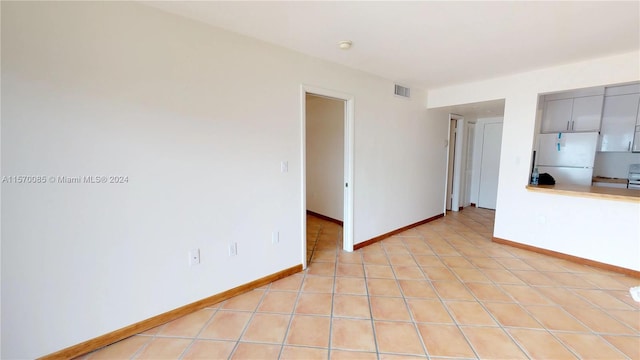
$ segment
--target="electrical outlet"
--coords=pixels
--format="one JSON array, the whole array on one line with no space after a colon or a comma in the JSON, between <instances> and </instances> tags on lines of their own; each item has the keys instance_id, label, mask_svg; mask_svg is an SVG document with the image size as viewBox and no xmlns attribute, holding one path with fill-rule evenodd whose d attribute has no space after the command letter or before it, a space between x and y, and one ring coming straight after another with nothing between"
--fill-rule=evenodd
<instances>
[{"instance_id":1,"label":"electrical outlet","mask_svg":"<svg viewBox=\"0 0 640 360\"><path fill-rule=\"evenodd\" d=\"M276 231L272 232L272 244L278 244L279 242L279 231Z\"/></svg>"},{"instance_id":2,"label":"electrical outlet","mask_svg":"<svg viewBox=\"0 0 640 360\"><path fill-rule=\"evenodd\" d=\"M200 264L200 250L196 248L197 249L191 249L189 252L189 266L192 266Z\"/></svg>"},{"instance_id":3,"label":"electrical outlet","mask_svg":"<svg viewBox=\"0 0 640 360\"><path fill-rule=\"evenodd\" d=\"M229 244L229 256L236 256L238 255L237 244L238 243L234 242Z\"/></svg>"}]
</instances>

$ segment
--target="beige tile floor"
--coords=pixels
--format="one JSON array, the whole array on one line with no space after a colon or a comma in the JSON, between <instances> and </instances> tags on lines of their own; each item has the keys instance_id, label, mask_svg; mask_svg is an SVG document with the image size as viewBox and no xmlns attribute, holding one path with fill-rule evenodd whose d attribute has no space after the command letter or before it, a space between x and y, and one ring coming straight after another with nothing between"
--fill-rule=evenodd
<instances>
[{"instance_id":1,"label":"beige tile floor","mask_svg":"<svg viewBox=\"0 0 640 360\"><path fill-rule=\"evenodd\" d=\"M307 270L127 339L82 357L86 359L277 359L466 359L470 358L499 359L537 358L542 359L592 358L597 359L640 359L640 304L633 301L628 292L629 287L640 285L640 280L490 242L494 211L466 207L461 213L449 213L446 217L412 229L352 253L340 251L341 227L316 218L308 217L308 237L310 264Z\"/></svg>"}]
</instances>

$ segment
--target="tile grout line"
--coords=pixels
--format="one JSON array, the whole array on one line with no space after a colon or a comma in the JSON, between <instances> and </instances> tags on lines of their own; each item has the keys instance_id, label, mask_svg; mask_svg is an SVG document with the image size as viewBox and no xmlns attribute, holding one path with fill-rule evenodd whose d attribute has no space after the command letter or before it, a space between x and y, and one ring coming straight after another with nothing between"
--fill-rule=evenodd
<instances>
[{"instance_id":1,"label":"tile grout line","mask_svg":"<svg viewBox=\"0 0 640 360\"><path fill-rule=\"evenodd\" d=\"M590 331L588 332L550 329L543 324L539 323L543 326L543 330L549 334L566 349L579 358L581 357L576 352L557 336L558 333L591 334L601 339L611 346L616 352L623 353L615 346L602 337L602 332L595 331L585 323L569 312L565 309L565 305L560 304L556 301L543 294L539 294L545 298L552 301L553 305L541 304L528 304L531 306L538 306L553 307L557 308ZM627 325L609 315L604 307L602 308L585 297L574 292L572 287L558 283L554 279L548 278L557 284L557 286L541 286L532 285L523 280L528 287L534 289L539 287L546 288L562 288L570 292L579 298L584 300L590 304L592 309L602 311L604 315L613 320L620 325L630 329ZM537 273L545 276L545 271L537 269L517 255L513 255L517 258L523 261L527 264L532 267L532 270L523 270ZM518 305L530 316L539 322L538 318L533 315L525 306L518 301ZM577 274L569 270L565 272L557 272L560 273ZM624 334L611 334L617 337ZM593 290L603 291L599 287ZM507 271L513 273L510 269L506 268ZM597 284L590 283L596 287Z\"/></svg>"},{"instance_id":2,"label":"tile grout line","mask_svg":"<svg viewBox=\"0 0 640 360\"><path fill-rule=\"evenodd\" d=\"M309 269L307 268L304 272L303 278L297 293L294 307L292 311L291 317L288 324L287 329L284 335L283 342L279 353L278 358L281 358L285 347L287 338L290 331L293 320L296 315L295 310L301 294L303 290L304 283L307 278ZM318 231L316 240L314 243L314 248L312 253L315 253L319 240L320 235L322 232L323 226L321 225ZM330 319L329 344L331 340L331 319L333 308L333 293L332 295L331 313L329 315ZM335 279L337 263L337 253L334 264L334 277L333 275L334 283L335 288ZM327 347L328 357L330 354L330 347ZM311 264L312 256L309 260L309 267ZM317 348L319 347L303 346L301 347L306 347ZM296 344L291 346L297 346Z\"/></svg>"},{"instance_id":3,"label":"tile grout line","mask_svg":"<svg viewBox=\"0 0 640 360\"><path fill-rule=\"evenodd\" d=\"M518 348L524 355L531 359L529 352L523 345L519 343L507 329L485 305L467 285L467 283L454 271L451 272L461 281L460 282L476 301L498 326ZM500 289L502 288L491 278L487 277L493 285ZM475 270L477 270L485 276L486 276L482 270L474 264L471 264ZM519 279L518 277L502 264L501 264L507 272ZM446 239L444 240L457 251L457 248ZM525 311L536 320L538 319L534 317L524 307L520 306ZM507 292L506 295L510 297L515 301L517 300ZM465 239L467 238L455 230L454 231ZM445 263L445 266L451 271L451 267ZM519 300L516 304L520 305ZM466 259L466 255L462 257ZM494 258L490 256L489 258Z\"/></svg>"},{"instance_id":4,"label":"tile grout line","mask_svg":"<svg viewBox=\"0 0 640 360\"><path fill-rule=\"evenodd\" d=\"M258 303L252 312L249 318L242 331L238 337L234 346L227 359L231 359L237 350L241 342L242 337L243 337L251 323L256 313L258 308L264 299L267 293L267 290L263 290L263 293L258 302ZM251 290L251 291L255 291L258 289L253 289L255 290ZM237 311L239 310L235 310L233 311Z\"/></svg>"},{"instance_id":5,"label":"tile grout line","mask_svg":"<svg viewBox=\"0 0 640 360\"><path fill-rule=\"evenodd\" d=\"M292 310L287 328L284 335L280 351L278 355L278 359L281 358L284 348L285 344L287 344L287 340L294 318L296 315L295 311L298 305L298 302L300 298L305 280L306 280L311 262L309 261L307 268L303 271L302 278L301 282L297 291L296 296ZM321 233L322 227L319 228L316 239L314 243L314 252L317 245L318 239Z\"/></svg>"},{"instance_id":6,"label":"tile grout line","mask_svg":"<svg viewBox=\"0 0 640 360\"><path fill-rule=\"evenodd\" d=\"M336 255L335 260L336 260L334 269L333 278L333 284L331 296L331 301L329 325L329 335L327 353L327 359L329 360L331 358L331 354L333 334L333 322L334 316L333 316L335 296L335 290L337 273L337 269L340 259L339 260L340 250L336 249ZM336 248L340 248L339 247L339 240L342 236L337 236L336 240ZM342 235L344 230L340 230L337 235Z\"/></svg>"},{"instance_id":7,"label":"tile grout line","mask_svg":"<svg viewBox=\"0 0 640 360\"><path fill-rule=\"evenodd\" d=\"M313 247L310 255L306 255L307 257L307 262L310 263L313 258L313 256L315 253L321 232L322 228L322 225L321 225L316 232L314 241L313 242ZM306 220L308 223L309 216L307 216L307 220ZM304 240L308 242L308 238L307 239ZM308 236L308 234L307 233L307 238ZM307 250L308 252L308 247Z\"/></svg>"},{"instance_id":8,"label":"tile grout line","mask_svg":"<svg viewBox=\"0 0 640 360\"><path fill-rule=\"evenodd\" d=\"M557 333L580 334L586 334L583 332L573 332L558 330L551 331L551 329L549 329L545 328L546 332L547 332L557 341L562 345L571 353L579 359L582 359L582 356L571 346L560 339L557 335ZM617 352L622 354L624 357L628 359L629 358L614 346L612 346ZM609 344L605 339L601 338L604 341L608 344Z\"/></svg>"},{"instance_id":9,"label":"tile grout line","mask_svg":"<svg viewBox=\"0 0 640 360\"><path fill-rule=\"evenodd\" d=\"M593 305L593 307L602 310L606 312L610 308L606 308L597 304L592 300L586 297L585 296L575 292L573 288L568 288L567 290L587 302ZM603 292L602 289L594 289L602 292ZM637 311L637 309L632 309L634 308L630 306L632 311L633 310ZM618 309L621 310L630 310L628 309ZM605 292L606 295L612 296L610 295ZM622 302L623 304L627 305L626 303ZM615 298L613 298L617 300L619 299Z\"/></svg>"},{"instance_id":10,"label":"tile grout line","mask_svg":"<svg viewBox=\"0 0 640 360\"><path fill-rule=\"evenodd\" d=\"M130 358L131 359L135 359L139 357L150 345L154 340L158 338L158 333L165 327L167 323L160 325L158 330L152 335L148 341L135 352L134 353Z\"/></svg>"},{"instance_id":11,"label":"tile grout line","mask_svg":"<svg viewBox=\"0 0 640 360\"><path fill-rule=\"evenodd\" d=\"M369 309L370 320L371 322L372 332L376 357L380 360L380 351L378 343L375 323L373 313L371 299L371 295L369 291L368 277L367 274L364 259L364 252L361 255L362 260L363 278L364 285L365 289L365 292ZM385 256L386 258L386 251Z\"/></svg>"},{"instance_id":12,"label":"tile grout line","mask_svg":"<svg viewBox=\"0 0 640 360\"><path fill-rule=\"evenodd\" d=\"M408 313L412 323L414 330L415 330L425 355L427 359L431 358L426 345L423 339L416 320L415 319L401 286L400 285L400 280L398 277L397 272L394 266L388 257L389 254L386 249L383 245L383 250L389 261L390 267L392 272L394 276L393 280L394 279L399 289L402 298L405 305L405 308ZM404 240L400 239L403 246L404 246L414 262L417 266L418 270L422 273L425 278L425 282L429 280L427 278L416 260L412 250L408 249L406 244ZM421 235L416 235L415 237L421 237Z\"/></svg>"},{"instance_id":13,"label":"tile grout line","mask_svg":"<svg viewBox=\"0 0 640 360\"><path fill-rule=\"evenodd\" d=\"M185 355L189 352L193 345L198 339L200 335L208 325L212 322L215 315L218 311L220 307L220 305L217 309L211 309L214 310L207 321L205 321L205 322L198 332L190 339L192 340L178 357L178 359L183 359ZM208 308L203 308L205 309L199 310L201 311L206 309Z\"/></svg>"},{"instance_id":14,"label":"tile grout line","mask_svg":"<svg viewBox=\"0 0 640 360\"><path fill-rule=\"evenodd\" d=\"M625 356L628 360L632 360L628 355L621 350L619 349L613 344L601 335L598 335L604 342L617 351ZM638 336L635 336L635 338L638 338Z\"/></svg>"},{"instance_id":15,"label":"tile grout line","mask_svg":"<svg viewBox=\"0 0 640 360\"><path fill-rule=\"evenodd\" d=\"M149 340L135 352L134 353L130 358L131 359L135 359L151 344L155 338L155 336Z\"/></svg>"},{"instance_id":16,"label":"tile grout line","mask_svg":"<svg viewBox=\"0 0 640 360\"><path fill-rule=\"evenodd\" d=\"M452 267L445 262L441 260L444 265L459 281L474 299L474 302L480 305L486 313L511 340L523 354L529 358L531 358L525 348L518 342L514 338L486 307L483 302L478 298L474 292L470 290L465 281L461 278L459 274L452 270ZM445 300L440 297L442 304L454 321L456 325L467 341L478 358L480 357L475 348L462 329L462 324L460 324L456 318L452 316ZM448 240L447 238L443 237L443 240L457 252L460 253L457 247ZM473 269L480 271L484 276L484 272L478 267L472 263ZM453 230L458 235L465 239L467 238L454 228ZM494 286L499 285L491 279L487 277ZM441 259L441 255L434 251L436 256ZM515 301L510 294L505 294ZM463 258L467 260L467 256L462 255ZM505 267L505 271L510 271ZM478 327L472 324L470 326ZM496 328L495 326L491 326L492 328ZM439 296L436 289L436 294ZM490 255L489 258L493 258Z\"/></svg>"},{"instance_id":17,"label":"tile grout line","mask_svg":"<svg viewBox=\"0 0 640 360\"><path fill-rule=\"evenodd\" d=\"M595 335L599 335L604 332L594 330L584 322L568 311L561 305L558 305L553 307L557 307L571 318L573 319L586 328L593 334ZM620 325L628 328L626 325L618 321L607 314L605 309L599 307L595 307L592 309L602 312L604 316L605 316L614 321ZM605 333L604 334L619 335L623 335L625 334L609 333Z\"/></svg>"},{"instance_id":18,"label":"tile grout line","mask_svg":"<svg viewBox=\"0 0 640 360\"><path fill-rule=\"evenodd\" d=\"M423 274L423 275L431 287L434 293L437 297L441 305L446 312L453 321L456 327L467 343L469 347L474 354L479 360L480 357L478 353L467 336L462 330L460 325L452 315L450 309L446 305L446 303L433 284L433 282L428 276L425 270L421 266L417 266ZM442 261L440 255L432 248L425 236L421 234L422 239L436 257L448 268L447 264ZM417 259L416 261L414 254L411 253L411 255L414 259L418 265Z\"/></svg>"},{"instance_id":19,"label":"tile grout line","mask_svg":"<svg viewBox=\"0 0 640 360\"><path fill-rule=\"evenodd\" d=\"M464 287L473 295L476 300L498 325L526 356L530 357L528 352L525 347L516 340L503 324L500 323L495 317L486 307L483 302L478 300L477 296L473 292L469 290L465 282L454 272L454 275L460 279ZM506 295L512 298L518 306L530 316L543 326L543 330L547 332L567 350L579 358L581 357L577 354L551 331L547 326L543 324L518 300L513 297L510 293L506 293ZM522 280L503 264L499 262L504 268L509 273L522 281ZM554 304L558 305L555 301L542 294L540 294L536 291L539 295L548 300L552 300ZM492 279L489 279L494 285L501 289L502 287ZM516 258L522 261L522 260L518 255L511 254ZM533 270L531 271L541 272L532 266ZM478 268L479 271L484 274L483 269ZM531 287L528 283L524 282L530 289ZM556 306L564 311L561 306ZM587 326L584 326L588 329L591 329ZM445 266L449 267L446 263ZM531 265L525 262L526 264Z\"/></svg>"}]
</instances>

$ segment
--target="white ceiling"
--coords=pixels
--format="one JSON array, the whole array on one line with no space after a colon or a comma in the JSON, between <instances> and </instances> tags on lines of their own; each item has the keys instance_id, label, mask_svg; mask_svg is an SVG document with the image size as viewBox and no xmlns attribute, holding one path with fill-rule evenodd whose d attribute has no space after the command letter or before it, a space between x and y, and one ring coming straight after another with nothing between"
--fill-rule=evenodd
<instances>
[{"instance_id":1,"label":"white ceiling","mask_svg":"<svg viewBox=\"0 0 640 360\"><path fill-rule=\"evenodd\" d=\"M541 1L492 2L424 1L402 2L397 1L357 2L323 1L312 2L284 1L154 1L144 3L163 10L205 22L209 24L307 54L381 76L405 85L432 88L488 78L592 58L632 51L640 48L640 2ZM341 40L353 40L353 47L347 51L339 49L337 43Z\"/></svg>"},{"instance_id":2,"label":"white ceiling","mask_svg":"<svg viewBox=\"0 0 640 360\"><path fill-rule=\"evenodd\" d=\"M415 86L427 89L489 78L640 49L640 1L547 1L408 1L150 1L142 1L151 6L316 57L374 74L407 86ZM503 116L504 100L488 102L451 107L451 112L473 117ZM353 47L346 51L338 48L337 43L342 40L353 40Z\"/></svg>"}]
</instances>

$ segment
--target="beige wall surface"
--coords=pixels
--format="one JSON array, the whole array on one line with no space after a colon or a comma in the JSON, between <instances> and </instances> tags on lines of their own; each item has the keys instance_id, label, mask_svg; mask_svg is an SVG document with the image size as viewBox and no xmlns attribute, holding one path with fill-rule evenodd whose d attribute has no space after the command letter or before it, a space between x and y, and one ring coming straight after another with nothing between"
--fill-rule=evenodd
<instances>
[{"instance_id":1,"label":"beige wall surface","mask_svg":"<svg viewBox=\"0 0 640 360\"><path fill-rule=\"evenodd\" d=\"M354 236L357 243L443 212L446 121L423 107L424 91L412 88L413 100L394 97L393 82L191 21L133 2L2 2L2 176L45 176L47 184L2 184L2 358L34 358L70 346L303 262L303 239L301 86L310 85L354 95L355 112ZM63 179L87 176L127 176L127 183L65 183ZM201 264L190 267L187 253L194 248L200 249ZM238 256L228 256L228 243L237 243ZM280 243L271 244L271 233L279 230ZM289 172L280 172L280 162L288 160Z\"/></svg>"},{"instance_id":2,"label":"beige wall surface","mask_svg":"<svg viewBox=\"0 0 640 360\"><path fill-rule=\"evenodd\" d=\"M345 121L345 101L326 98L307 94L306 101L306 189L307 210L342 221L344 216L344 161Z\"/></svg>"}]
</instances>

